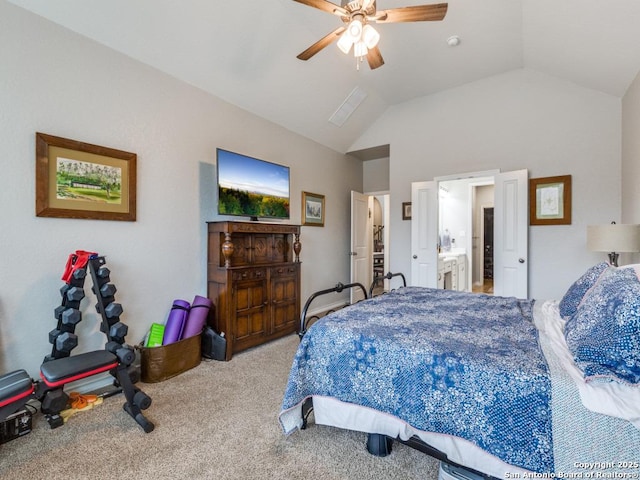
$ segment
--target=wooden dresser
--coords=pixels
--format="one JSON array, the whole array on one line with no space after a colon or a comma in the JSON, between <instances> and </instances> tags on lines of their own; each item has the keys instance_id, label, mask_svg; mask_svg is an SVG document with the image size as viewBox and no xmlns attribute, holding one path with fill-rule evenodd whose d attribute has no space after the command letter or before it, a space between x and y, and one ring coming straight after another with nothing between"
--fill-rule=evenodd
<instances>
[{"instance_id":1,"label":"wooden dresser","mask_svg":"<svg viewBox=\"0 0 640 480\"><path fill-rule=\"evenodd\" d=\"M227 339L226 360L230 360L233 354L294 332L298 329L300 310L300 227L295 225L248 222L223 221L208 223L208 296L214 304L214 330L224 332Z\"/></svg>"}]
</instances>

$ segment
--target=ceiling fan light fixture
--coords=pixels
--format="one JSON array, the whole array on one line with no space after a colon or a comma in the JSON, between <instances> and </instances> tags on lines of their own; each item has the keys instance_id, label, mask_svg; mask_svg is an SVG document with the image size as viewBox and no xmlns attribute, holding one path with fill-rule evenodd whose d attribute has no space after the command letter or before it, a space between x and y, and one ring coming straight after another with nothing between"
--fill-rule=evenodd
<instances>
[{"instance_id":1,"label":"ceiling fan light fixture","mask_svg":"<svg viewBox=\"0 0 640 480\"><path fill-rule=\"evenodd\" d=\"M347 31L345 31L340 37L337 43L338 48L345 54L348 54L354 42L350 35L349 35Z\"/></svg>"},{"instance_id":2,"label":"ceiling fan light fixture","mask_svg":"<svg viewBox=\"0 0 640 480\"><path fill-rule=\"evenodd\" d=\"M363 41L359 41L355 43L354 44L354 56L358 58L365 57L367 54L368 50L366 45Z\"/></svg>"},{"instance_id":3,"label":"ceiling fan light fixture","mask_svg":"<svg viewBox=\"0 0 640 480\"><path fill-rule=\"evenodd\" d=\"M362 35L363 29L363 25L360 20L356 18L351 21L348 26L347 31L350 36L354 42L358 41Z\"/></svg>"},{"instance_id":4,"label":"ceiling fan light fixture","mask_svg":"<svg viewBox=\"0 0 640 480\"><path fill-rule=\"evenodd\" d=\"M374 48L378 43L380 38L380 34L370 25L366 24L363 29L362 35L362 39L368 49Z\"/></svg>"}]
</instances>

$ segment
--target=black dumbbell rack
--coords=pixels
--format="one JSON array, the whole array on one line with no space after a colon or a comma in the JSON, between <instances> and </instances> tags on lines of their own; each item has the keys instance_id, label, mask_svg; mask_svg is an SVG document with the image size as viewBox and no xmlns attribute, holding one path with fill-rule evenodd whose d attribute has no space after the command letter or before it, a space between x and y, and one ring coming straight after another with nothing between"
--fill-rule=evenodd
<instances>
[{"instance_id":1,"label":"black dumbbell rack","mask_svg":"<svg viewBox=\"0 0 640 480\"><path fill-rule=\"evenodd\" d=\"M101 316L101 330L107 337L105 348L115 354L124 344L128 329L127 325L120 321L120 316L123 311L122 306L115 301L115 294L117 290L114 284L110 283L110 271L106 266L105 256L97 256L90 259L85 267L75 269L69 282L62 286L60 290L62 297L61 305L54 310L54 315L57 320L57 327L49 332L49 340L52 345L52 353L44 358L44 362L69 356L71 352L78 344L78 338L75 332L76 325L82 320L82 313L80 309L80 303L85 296L84 285L88 269L93 282L92 291L97 298L96 309Z\"/></svg>"},{"instance_id":2,"label":"black dumbbell rack","mask_svg":"<svg viewBox=\"0 0 640 480\"><path fill-rule=\"evenodd\" d=\"M43 366L51 362L52 368L46 368L47 371L55 371L60 362L64 362L62 370L66 374L68 360L83 360L82 356L87 359L95 361L97 356L90 353L67 359L79 342L74 330L82 318L80 303L85 296L84 285L88 270L93 283L92 290L98 300L95 307L101 318L100 330L106 335L105 349L118 364L108 372L115 378L114 385L124 393L127 401L123 406L124 410L140 424L146 432L153 431L154 425L146 419L141 412L151 405L151 398L133 384L138 381L139 374L133 365L135 354L134 349L124 342L129 329L120 319L123 310L121 305L115 301L116 286L110 282L110 271L107 267L104 256L92 255L85 265L76 265L69 280L60 290L62 297L61 305L55 309L54 314L57 321L57 327L49 333L49 340L52 345L52 353L44 358ZM36 396L41 399L43 413L47 415L53 429L62 423L58 414L64 407L68 398L61 388L52 388L40 383Z\"/></svg>"}]
</instances>

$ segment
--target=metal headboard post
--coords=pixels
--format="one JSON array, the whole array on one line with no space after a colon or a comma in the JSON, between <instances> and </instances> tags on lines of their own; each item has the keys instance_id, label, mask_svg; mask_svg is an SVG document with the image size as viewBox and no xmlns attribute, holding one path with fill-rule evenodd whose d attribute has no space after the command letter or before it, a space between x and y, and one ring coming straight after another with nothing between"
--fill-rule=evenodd
<instances>
[{"instance_id":1,"label":"metal headboard post","mask_svg":"<svg viewBox=\"0 0 640 480\"><path fill-rule=\"evenodd\" d=\"M369 298L373 298L373 291L377 283L385 279L391 280L393 277L397 277L398 276L402 278L403 283L403 287L407 287L406 279L403 273L393 273L389 272L383 276L379 276L374 279L370 287L369 292Z\"/></svg>"},{"instance_id":2,"label":"metal headboard post","mask_svg":"<svg viewBox=\"0 0 640 480\"><path fill-rule=\"evenodd\" d=\"M307 300L302 311L300 320L299 337L302 338L307 330L308 321L314 318L319 318L316 314L307 319L307 312L310 305L314 299L320 296L331 293L341 293L343 290L357 287L361 289L365 299L369 298L366 289L362 284L358 283L342 284L344 283L338 282L335 287L328 289L318 291L312 294ZM330 310L326 313L330 313L335 310Z\"/></svg>"}]
</instances>

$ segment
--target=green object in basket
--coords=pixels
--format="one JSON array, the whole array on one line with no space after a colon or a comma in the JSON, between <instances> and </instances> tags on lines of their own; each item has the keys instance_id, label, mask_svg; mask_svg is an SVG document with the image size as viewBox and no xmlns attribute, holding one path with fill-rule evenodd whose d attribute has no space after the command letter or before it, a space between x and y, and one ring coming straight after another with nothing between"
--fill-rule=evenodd
<instances>
[{"instance_id":1,"label":"green object in basket","mask_svg":"<svg viewBox=\"0 0 640 480\"><path fill-rule=\"evenodd\" d=\"M152 323L147 341L146 347L152 347L161 346L163 343L163 339L165 327L164 325L156 323Z\"/></svg>"}]
</instances>

